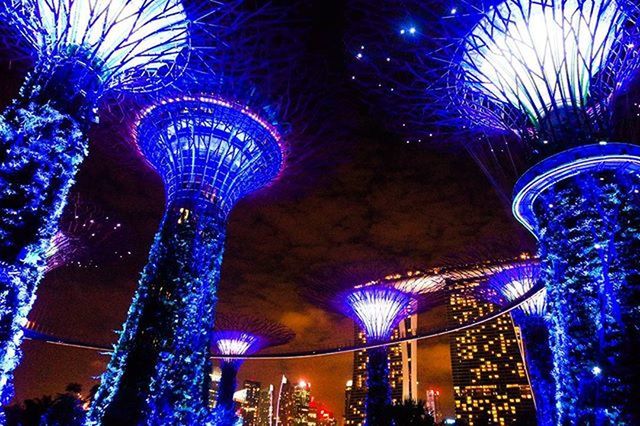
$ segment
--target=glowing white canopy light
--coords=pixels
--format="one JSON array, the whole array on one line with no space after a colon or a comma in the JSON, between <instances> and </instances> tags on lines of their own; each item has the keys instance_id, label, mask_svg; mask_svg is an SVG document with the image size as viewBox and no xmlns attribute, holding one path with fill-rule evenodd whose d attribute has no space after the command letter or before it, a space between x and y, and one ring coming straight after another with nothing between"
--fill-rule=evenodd
<instances>
[{"instance_id":1,"label":"glowing white canopy light","mask_svg":"<svg viewBox=\"0 0 640 426\"><path fill-rule=\"evenodd\" d=\"M568 106L583 107L588 99L592 79L602 68L611 54L612 47L621 33L621 28L627 17L622 6L615 0L507 0L489 11L466 38L461 65L464 72L464 85L485 95L494 102L512 105L527 114L536 126L540 117L544 117L550 108Z\"/></svg>"},{"instance_id":2,"label":"glowing white canopy light","mask_svg":"<svg viewBox=\"0 0 640 426\"><path fill-rule=\"evenodd\" d=\"M489 278L491 287L508 302L510 302L520 299L536 286L539 280L540 268L537 264L529 263L511 267L495 274ZM523 303L519 305L519 309L527 315L538 316L546 316L546 290L543 288Z\"/></svg>"},{"instance_id":3,"label":"glowing white canopy light","mask_svg":"<svg viewBox=\"0 0 640 426\"><path fill-rule=\"evenodd\" d=\"M408 310L412 302L412 297L408 294L393 288L376 286L359 288L350 293L346 297L346 304L351 310L366 333L367 338L372 341L381 341L389 339L393 329L403 317L409 313Z\"/></svg>"},{"instance_id":4,"label":"glowing white canopy light","mask_svg":"<svg viewBox=\"0 0 640 426\"><path fill-rule=\"evenodd\" d=\"M14 0L15 18L20 24L23 34L32 45L38 49L41 57L63 54L71 48L82 48L85 58L95 65L100 66L101 76L107 85L123 84L129 74L143 72L147 74L166 73L173 65L180 52L188 45L188 20L180 0Z\"/></svg>"},{"instance_id":5,"label":"glowing white canopy light","mask_svg":"<svg viewBox=\"0 0 640 426\"><path fill-rule=\"evenodd\" d=\"M248 353L259 342L259 338L257 336L243 332L219 332L219 336L216 341L217 346L220 354L233 356L234 355L243 355Z\"/></svg>"}]
</instances>

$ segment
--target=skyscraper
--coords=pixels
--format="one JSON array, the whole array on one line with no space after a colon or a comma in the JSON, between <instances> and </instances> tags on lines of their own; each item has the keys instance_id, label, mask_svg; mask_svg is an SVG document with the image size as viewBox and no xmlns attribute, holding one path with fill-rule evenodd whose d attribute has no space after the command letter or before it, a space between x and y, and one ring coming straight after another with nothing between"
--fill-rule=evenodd
<instances>
[{"instance_id":1,"label":"skyscraper","mask_svg":"<svg viewBox=\"0 0 640 426\"><path fill-rule=\"evenodd\" d=\"M291 382L283 375L278 399L277 410L278 414L276 424L278 426L308 426L309 420L311 397L311 384L301 379L297 384Z\"/></svg>"},{"instance_id":2,"label":"skyscraper","mask_svg":"<svg viewBox=\"0 0 640 426\"><path fill-rule=\"evenodd\" d=\"M249 380L245 380L244 383L243 388L246 392L245 399L241 407L241 412L243 420L243 424L246 426L254 426L258 424L258 420L260 400L262 394L261 383L259 382Z\"/></svg>"},{"instance_id":3,"label":"skyscraper","mask_svg":"<svg viewBox=\"0 0 640 426\"><path fill-rule=\"evenodd\" d=\"M439 422L442 418L442 414L440 402L440 391L436 389L427 389L426 394L426 408L429 414L433 417L435 422Z\"/></svg>"},{"instance_id":4,"label":"skyscraper","mask_svg":"<svg viewBox=\"0 0 640 426\"><path fill-rule=\"evenodd\" d=\"M309 426L336 426L337 424L336 420L332 412L327 409L324 405L312 399L310 406L310 414L311 420L306 424Z\"/></svg>"},{"instance_id":5,"label":"skyscraper","mask_svg":"<svg viewBox=\"0 0 640 426\"><path fill-rule=\"evenodd\" d=\"M454 333L450 337L451 356L456 417L465 421L471 426L480 422L492 421L497 424L527 424L528 420L535 424L535 410L532 395L511 316L507 314L478 326ZM470 278L452 282L453 287L448 308L448 320L450 325L464 324L473 319L483 317L495 310L495 306L487 302L481 301L472 295L473 288L479 285L480 278Z\"/></svg>"},{"instance_id":6,"label":"skyscraper","mask_svg":"<svg viewBox=\"0 0 640 426\"><path fill-rule=\"evenodd\" d=\"M389 347L389 380L392 392L392 403L401 402L406 399L417 399L417 341L406 343L401 343ZM360 426L364 424L365 414L365 401L367 390L367 366L368 358L366 350L362 350L354 352L353 379L347 383L345 395L345 426ZM413 334L417 327L417 315L411 315L401 322L391 335L393 340ZM356 340L362 343L366 343L365 335L356 324L355 329Z\"/></svg>"},{"instance_id":7,"label":"skyscraper","mask_svg":"<svg viewBox=\"0 0 640 426\"><path fill-rule=\"evenodd\" d=\"M274 414L273 402L274 392L274 387L271 383L269 386L261 389L260 394L258 405L257 416L257 421L253 426L273 426Z\"/></svg>"},{"instance_id":8,"label":"skyscraper","mask_svg":"<svg viewBox=\"0 0 640 426\"><path fill-rule=\"evenodd\" d=\"M218 366L214 366L210 375L209 397L208 404L210 408L215 408L218 396L218 392L219 384L221 376L221 371Z\"/></svg>"}]
</instances>

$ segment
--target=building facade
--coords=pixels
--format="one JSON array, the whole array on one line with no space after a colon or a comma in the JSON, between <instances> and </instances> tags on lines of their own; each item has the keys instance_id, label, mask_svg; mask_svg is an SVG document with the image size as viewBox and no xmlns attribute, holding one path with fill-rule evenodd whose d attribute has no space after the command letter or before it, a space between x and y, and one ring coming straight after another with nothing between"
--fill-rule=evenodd
<instances>
[{"instance_id":1,"label":"building facade","mask_svg":"<svg viewBox=\"0 0 640 426\"><path fill-rule=\"evenodd\" d=\"M456 418L464 421L470 426L487 423L500 425L519 424L535 424L535 407L522 356L519 343L510 314L506 314L486 323L451 334L450 342ZM492 304L479 300L472 295L473 288L479 285L480 277L452 282L453 288L448 307L448 321L451 326L459 325L487 315L496 310Z\"/></svg>"},{"instance_id":2,"label":"building facade","mask_svg":"<svg viewBox=\"0 0 640 426\"><path fill-rule=\"evenodd\" d=\"M418 399L417 390L417 342L413 342L396 344L389 347L389 380L392 392L392 403L397 403L407 399ZM353 377L348 383L345 392L345 426L363 426L365 418L365 402L367 390L367 368L368 356L366 350L362 350L354 352ZM417 315L412 315L401 322L397 328L393 331L392 340L412 335L417 331ZM365 333L356 325L354 329L356 341L366 343Z\"/></svg>"}]
</instances>

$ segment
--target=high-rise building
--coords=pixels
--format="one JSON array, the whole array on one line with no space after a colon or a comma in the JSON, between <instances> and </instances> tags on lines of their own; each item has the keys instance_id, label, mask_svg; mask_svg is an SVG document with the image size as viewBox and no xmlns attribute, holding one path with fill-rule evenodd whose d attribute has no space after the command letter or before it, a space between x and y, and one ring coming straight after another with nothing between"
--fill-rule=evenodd
<instances>
[{"instance_id":1,"label":"high-rise building","mask_svg":"<svg viewBox=\"0 0 640 426\"><path fill-rule=\"evenodd\" d=\"M273 400L274 390L274 386L270 384L269 386L261 389L258 403L257 418L257 422L252 426L273 426L274 416Z\"/></svg>"},{"instance_id":2,"label":"high-rise building","mask_svg":"<svg viewBox=\"0 0 640 426\"><path fill-rule=\"evenodd\" d=\"M261 383L259 382L249 380L245 380L244 383L243 388L246 392L244 400L241 406L241 413L243 420L243 424L246 426L257 426L258 422L258 412L260 403L261 391Z\"/></svg>"},{"instance_id":3,"label":"high-rise building","mask_svg":"<svg viewBox=\"0 0 640 426\"><path fill-rule=\"evenodd\" d=\"M466 422L470 426L492 422L499 425L512 424L527 424L535 421L535 410L531 391L511 316L506 314L486 323L454 333L450 337L451 356L456 417ZM470 278L452 282L453 288L448 307L448 320L450 325L458 325L487 315L496 309L494 305L477 299L472 294L472 290L479 285L480 278Z\"/></svg>"},{"instance_id":4,"label":"high-rise building","mask_svg":"<svg viewBox=\"0 0 640 426\"><path fill-rule=\"evenodd\" d=\"M309 421L309 417L311 397L311 384L303 380L300 381L296 384L292 383L283 375L278 399L277 412L277 426L306 426Z\"/></svg>"},{"instance_id":5,"label":"high-rise building","mask_svg":"<svg viewBox=\"0 0 640 426\"><path fill-rule=\"evenodd\" d=\"M442 414L440 402L440 391L436 389L427 389L426 394L426 408L429 414L433 417L435 422L439 422L442 418Z\"/></svg>"},{"instance_id":6,"label":"high-rise building","mask_svg":"<svg viewBox=\"0 0 640 426\"><path fill-rule=\"evenodd\" d=\"M310 406L310 413L311 419L308 423L308 426L337 426L337 422L332 412L330 411L323 405L312 399Z\"/></svg>"},{"instance_id":7,"label":"high-rise building","mask_svg":"<svg viewBox=\"0 0 640 426\"><path fill-rule=\"evenodd\" d=\"M389 380L392 392L392 403L397 403L407 399L418 399L417 392L417 341L402 343L390 346L389 351ZM367 368L368 356L366 350L362 350L354 352L353 379L347 385L345 396L345 426L363 426L365 418L365 402L367 390ZM412 315L403 320L393 332L392 341L414 334L417 328L417 315ZM356 324L355 329L356 340L362 343L366 343L366 338L364 333Z\"/></svg>"}]
</instances>

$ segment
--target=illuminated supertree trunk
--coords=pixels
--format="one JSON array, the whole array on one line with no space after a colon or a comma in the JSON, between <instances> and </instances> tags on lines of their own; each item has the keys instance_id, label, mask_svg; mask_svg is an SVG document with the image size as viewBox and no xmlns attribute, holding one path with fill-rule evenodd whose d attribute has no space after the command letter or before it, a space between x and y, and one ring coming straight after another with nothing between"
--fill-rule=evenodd
<instances>
[{"instance_id":1,"label":"illuminated supertree trunk","mask_svg":"<svg viewBox=\"0 0 640 426\"><path fill-rule=\"evenodd\" d=\"M36 288L42 276L48 244L56 232L68 191L72 184L78 168L87 153L86 130L96 119L96 105L103 93L110 89L136 90L151 89L167 80L181 51L188 46L187 28L188 22L181 3L175 0L133 1L47 1L26 0L3 2L0 15L19 31L35 52L36 65L27 77L18 97L5 111L0 134L0 275L0 297L3 303L0 312L0 403L7 404L11 397L12 372L19 361L19 348L22 338L21 328L32 305Z\"/></svg>"},{"instance_id":2,"label":"illuminated supertree trunk","mask_svg":"<svg viewBox=\"0 0 640 426\"><path fill-rule=\"evenodd\" d=\"M218 391L217 408L219 407L222 412L229 413L229 412L233 413L234 407L233 396L236 390L237 384L237 376L240 365L239 361L229 360L225 360L221 362L221 376ZM234 422L228 422L231 424Z\"/></svg>"},{"instance_id":3,"label":"illuminated supertree trunk","mask_svg":"<svg viewBox=\"0 0 640 426\"><path fill-rule=\"evenodd\" d=\"M366 425L380 425L389 424L387 413L392 403L391 396L391 389L389 379L388 350L386 346L379 347L367 350L368 359L367 368L367 387L366 410Z\"/></svg>"},{"instance_id":4,"label":"illuminated supertree trunk","mask_svg":"<svg viewBox=\"0 0 640 426\"><path fill-rule=\"evenodd\" d=\"M556 424L555 391L555 384L552 372L553 368L553 362L550 344L549 326L547 320L541 317L528 316L516 311L512 316L515 322L520 328L522 335L526 365L535 401L537 423L542 426L552 425Z\"/></svg>"},{"instance_id":5,"label":"illuminated supertree trunk","mask_svg":"<svg viewBox=\"0 0 640 426\"><path fill-rule=\"evenodd\" d=\"M548 284L548 299L552 316L552 342L554 349L555 376L560 420L577 422L614 423L633 423L639 418L635 398L638 394L638 362L632 354L638 341L638 299L640 288L637 269L638 227L640 223L640 182L632 164L640 159L631 155L625 167L613 166L610 170L600 161L598 169L583 171L575 176L554 182L541 192L529 207L521 209L539 237L542 263L542 277ZM615 151L618 144L606 145Z\"/></svg>"},{"instance_id":6,"label":"illuminated supertree trunk","mask_svg":"<svg viewBox=\"0 0 640 426\"><path fill-rule=\"evenodd\" d=\"M204 424L207 417L206 385L211 366L209 358L218 283L222 259L227 217L235 202L245 195L265 185L278 175L283 158L279 135L272 126L244 107L218 98L205 96L185 97L164 99L144 112L137 126L137 140L140 150L162 176L167 196L166 211L137 290L122 333L89 413L90 424L118 425L125 424Z\"/></svg>"}]
</instances>

